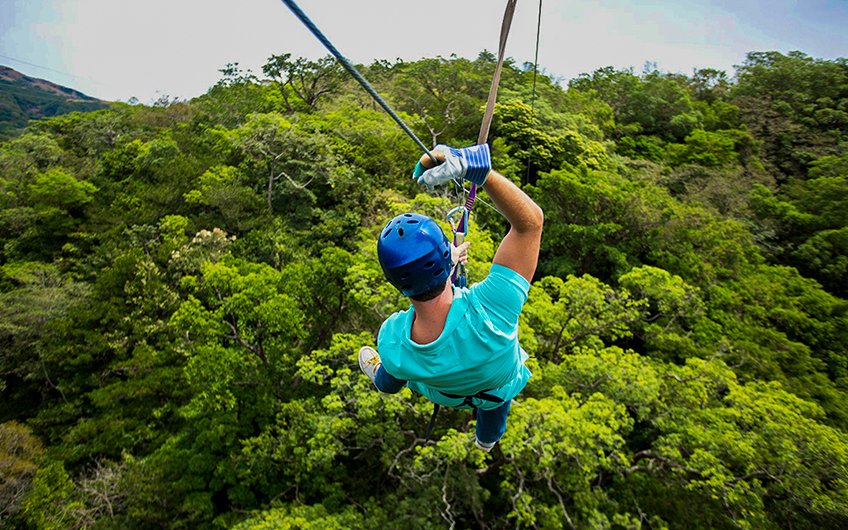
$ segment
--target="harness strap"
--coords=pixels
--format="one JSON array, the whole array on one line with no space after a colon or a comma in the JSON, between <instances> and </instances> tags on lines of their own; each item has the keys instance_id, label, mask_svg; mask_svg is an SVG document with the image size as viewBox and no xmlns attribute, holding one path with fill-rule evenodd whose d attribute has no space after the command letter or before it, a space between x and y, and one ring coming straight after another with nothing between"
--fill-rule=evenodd
<instances>
[{"instance_id":1,"label":"harness strap","mask_svg":"<svg viewBox=\"0 0 848 530\"><path fill-rule=\"evenodd\" d=\"M498 60L489 93L485 112L478 138L478 144L482 144L487 142L490 125L493 117L494 109L505 53L508 36L517 0L508 0L504 14L501 28L499 44Z\"/></svg>"},{"instance_id":2,"label":"harness strap","mask_svg":"<svg viewBox=\"0 0 848 530\"><path fill-rule=\"evenodd\" d=\"M435 424L438 413L440 409L440 405L434 402L434 408L426 430L425 438L425 442L429 441L432 430Z\"/></svg>"},{"instance_id":3,"label":"harness strap","mask_svg":"<svg viewBox=\"0 0 848 530\"><path fill-rule=\"evenodd\" d=\"M463 399L461 406L467 406L471 408L474 419L476 419L477 408L473 403L473 397L487 401L498 403L504 403L504 400L497 396L489 393L490 391L483 390L471 396L466 396L448 393L441 391L438 392L446 397L457 399ZM427 426L425 436L425 442L429 441L432 430L435 425L438 414L440 410L440 405L434 402L434 408Z\"/></svg>"},{"instance_id":4,"label":"harness strap","mask_svg":"<svg viewBox=\"0 0 848 530\"><path fill-rule=\"evenodd\" d=\"M507 0L501 28L497 63L490 88L485 111L478 138L477 145L487 143L490 126L493 118L495 103L505 55L507 41L517 0ZM468 234L468 216L471 212L477 196L477 185L472 183L464 207L467 213L460 221L454 230L454 245L457 246L462 243L462 237ZM466 277L465 267L460 264L452 280L454 285L464 287L466 283ZM457 238L458 232L463 235Z\"/></svg>"},{"instance_id":5,"label":"harness strap","mask_svg":"<svg viewBox=\"0 0 848 530\"><path fill-rule=\"evenodd\" d=\"M447 397L454 399L464 399L462 405L469 406L473 408L477 408L473 404L473 397L487 401L498 403L504 403L504 400L499 397L489 393L491 391L483 390L471 396L466 396L448 393L441 391L439 393Z\"/></svg>"}]
</instances>

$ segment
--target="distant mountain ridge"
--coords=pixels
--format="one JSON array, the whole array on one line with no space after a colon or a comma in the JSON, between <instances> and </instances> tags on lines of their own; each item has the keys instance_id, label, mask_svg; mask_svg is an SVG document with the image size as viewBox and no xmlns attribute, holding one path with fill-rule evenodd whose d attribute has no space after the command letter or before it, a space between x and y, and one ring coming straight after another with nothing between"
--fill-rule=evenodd
<instances>
[{"instance_id":1,"label":"distant mountain ridge","mask_svg":"<svg viewBox=\"0 0 848 530\"><path fill-rule=\"evenodd\" d=\"M20 132L31 119L55 116L75 111L92 111L107 107L109 103L87 95L76 90L42 79L27 76L9 67L0 65L0 138L12 136Z\"/></svg>"}]
</instances>

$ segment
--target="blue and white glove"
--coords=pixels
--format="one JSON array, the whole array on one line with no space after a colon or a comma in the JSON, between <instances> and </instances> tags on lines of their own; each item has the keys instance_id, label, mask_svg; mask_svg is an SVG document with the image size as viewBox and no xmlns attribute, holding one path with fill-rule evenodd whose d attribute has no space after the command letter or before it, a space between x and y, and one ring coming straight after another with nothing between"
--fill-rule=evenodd
<instances>
[{"instance_id":1,"label":"blue and white glove","mask_svg":"<svg viewBox=\"0 0 848 530\"><path fill-rule=\"evenodd\" d=\"M482 187L485 182L491 169L491 156L488 144L483 144L459 149L442 144L435 146L434 151L438 151L444 155L444 162L433 168L426 170L420 161L414 168L413 176L419 184L432 187L444 184L453 180L467 180Z\"/></svg>"}]
</instances>

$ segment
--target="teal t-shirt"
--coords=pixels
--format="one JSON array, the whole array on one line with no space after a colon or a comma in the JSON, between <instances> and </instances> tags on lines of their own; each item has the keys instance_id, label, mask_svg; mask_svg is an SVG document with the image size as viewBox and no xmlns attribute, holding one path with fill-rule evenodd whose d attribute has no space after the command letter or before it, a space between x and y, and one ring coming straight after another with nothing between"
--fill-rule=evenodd
<instances>
[{"instance_id":1,"label":"teal t-shirt","mask_svg":"<svg viewBox=\"0 0 848 530\"><path fill-rule=\"evenodd\" d=\"M378 350L383 367L393 377L407 381L407 386L438 404L456 407L461 405L463 399L447 397L440 392L462 396L472 396L483 390L506 401L515 397L525 386L531 375L524 363L528 356L518 343L518 317L529 293L529 281L507 267L493 264L487 278L469 288L454 288L454 298L441 335L430 344L416 344L410 337L414 314L413 308L395 313L383 323L378 336ZM474 397L473 402L476 407L486 410L498 407L500 403Z\"/></svg>"}]
</instances>

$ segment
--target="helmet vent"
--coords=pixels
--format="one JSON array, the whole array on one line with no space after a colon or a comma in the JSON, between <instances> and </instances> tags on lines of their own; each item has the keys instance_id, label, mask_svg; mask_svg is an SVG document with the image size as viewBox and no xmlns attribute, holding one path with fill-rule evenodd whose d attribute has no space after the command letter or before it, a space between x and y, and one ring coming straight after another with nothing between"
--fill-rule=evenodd
<instances>
[{"instance_id":1,"label":"helmet vent","mask_svg":"<svg viewBox=\"0 0 848 530\"><path fill-rule=\"evenodd\" d=\"M401 237L403 237L404 233L403 228L398 228L398 235Z\"/></svg>"},{"instance_id":2,"label":"helmet vent","mask_svg":"<svg viewBox=\"0 0 848 530\"><path fill-rule=\"evenodd\" d=\"M400 280L405 280L409 278L411 275L412 274L409 271L402 273L400 277L402 279Z\"/></svg>"},{"instance_id":3,"label":"helmet vent","mask_svg":"<svg viewBox=\"0 0 848 530\"><path fill-rule=\"evenodd\" d=\"M449 253L449 251L447 250L445 250L442 257L445 258L447 258Z\"/></svg>"},{"instance_id":4,"label":"helmet vent","mask_svg":"<svg viewBox=\"0 0 848 530\"><path fill-rule=\"evenodd\" d=\"M383 233L382 237L385 238L390 234L392 229L390 228Z\"/></svg>"},{"instance_id":5,"label":"helmet vent","mask_svg":"<svg viewBox=\"0 0 848 530\"><path fill-rule=\"evenodd\" d=\"M428 269L432 268L435 264L435 262L431 260L424 264L423 267L424 269Z\"/></svg>"},{"instance_id":6,"label":"helmet vent","mask_svg":"<svg viewBox=\"0 0 848 530\"><path fill-rule=\"evenodd\" d=\"M418 224L419 222L418 220L414 219L409 219L411 220L407 220L407 224Z\"/></svg>"}]
</instances>

